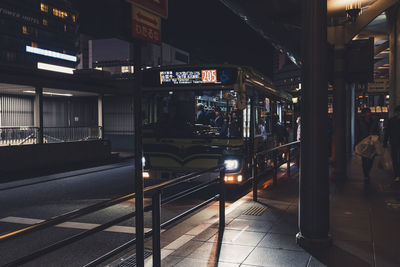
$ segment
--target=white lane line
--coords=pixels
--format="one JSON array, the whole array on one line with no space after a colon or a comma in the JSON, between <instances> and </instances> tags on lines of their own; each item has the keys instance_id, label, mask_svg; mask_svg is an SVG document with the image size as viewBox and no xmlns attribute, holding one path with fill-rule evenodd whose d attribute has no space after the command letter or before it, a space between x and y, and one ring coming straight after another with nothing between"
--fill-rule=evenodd
<instances>
[{"instance_id":1,"label":"white lane line","mask_svg":"<svg viewBox=\"0 0 400 267\"><path fill-rule=\"evenodd\" d=\"M175 250L179 248L194 238L194 236L184 234L184 235L175 240L165 247L164 248L164 249L171 250Z\"/></svg>"},{"instance_id":2,"label":"white lane line","mask_svg":"<svg viewBox=\"0 0 400 267\"><path fill-rule=\"evenodd\" d=\"M188 232L187 231L186 235L191 235L196 236L203 232L204 231L211 226L209 225L211 224L201 224L199 225Z\"/></svg>"},{"instance_id":3,"label":"white lane line","mask_svg":"<svg viewBox=\"0 0 400 267\"><path fill-rule=\"evenodd\" d=\"M29 218L15 217L9 216L11 217L7 217L0 219L0 222L11 223L31 225L43 222L45 220ZM74 229L89 230L94 228L98 226L100 226L100 224L87 223L73 222L67 222L56 225L56 227L58 227ZM110 232L123 233L134 234L136 233L135 228L136 227L130 226L113 226L104 230L105 231ZM145 228L144 230L145 232L151 230L151 228Z\"/></svg>"}]
</instances>

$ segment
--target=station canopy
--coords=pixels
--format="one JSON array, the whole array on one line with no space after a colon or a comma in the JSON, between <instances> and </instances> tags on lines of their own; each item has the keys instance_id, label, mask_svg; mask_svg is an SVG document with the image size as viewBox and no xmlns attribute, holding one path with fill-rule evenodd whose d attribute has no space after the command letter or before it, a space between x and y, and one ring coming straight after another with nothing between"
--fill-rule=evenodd
<instances>
[{"instance_id":1,"label":"station canopy","mask_svg":"<svg viewBox=\"0 0 400 267\"><path fill-rule=\"evenodd\" d=\"M298 65L301 61L301 56L302 0L271 0L267 1L261 0L246 1L238 0L219 0L248 24L253 29L270 42L280 51L287 54L292 61ZM388 78L389 60L389 35L388 16L385 11L372 19L353 39L362 39L374 37L375 49L375 77L384 78ZM351 5L361 5L360 16L378 4L392 5L397 1L389 0L327 0L328 14L327 21L329 26L351 23L346 14L346 9Z\"/></svg>"}]
</instances>

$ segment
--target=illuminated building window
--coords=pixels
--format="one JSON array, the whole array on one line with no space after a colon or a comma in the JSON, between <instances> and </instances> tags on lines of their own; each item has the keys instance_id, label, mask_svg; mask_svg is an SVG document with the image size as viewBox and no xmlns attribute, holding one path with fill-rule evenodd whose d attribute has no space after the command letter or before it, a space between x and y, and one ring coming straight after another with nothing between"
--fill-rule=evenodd
<instances>
[{"instance_id":1,"label":"illuminated building window","mask_svg":"<svg viewBox=\"0 0 400 267\"><path fill-rule=\"evenodd\" d=\"M134 66L121 66L121 73L134 73Z\"/></svg>"},{"instance_id":2,"label":"illuminated building window","mask_svg":"<svg viewBox=\"0 0 400 267\"><path fill-rule=\"evenodd\" d=\"M67 17L68 17L68 13L55 8L53 8L53 15L59 17L63 19Z\"/></svg>"},{"instance_id":3,"label":"illuminated building window","mask_svg":"<svg viewBox=\"0 0 400 267\"><path fill-rule=\"evenodd\" d=\"M76 16L74 15L72 15L72 20L75 24L76 22Z\"/></svg>"},{"instance_id":4,"label":"illuminated building window","mask_svg":"<svg viewBox=\"0 0 400 267\"><path fill-rule=\"evenodd\" d=\"M42 23L44 26L48 26L48 21L45 19L43 19Z\"/></svg>"},{"instance_id":5,"label":"illuminated building window","mask_svg":"<svg viewBox=\"0 0 400 267\"><path fill-rule=\"evenodd\" d=\"M29 35L29 33L27 27L28 26L22 26L22 33L25 35Z\"/></svg>"},{"instance_id":6,"label":"illuminated building window","mask_svg":"<svg viewBox=\"0 0 400 267\"><path fill-rule=\"evenodd\" d=\"M46 4L42 3L41 4L41 11L44 12L48 12L48 6Z\"/></svg>"},{"instance_id":7,"label":"illuminated building window","mask_svg":"<svg viewBox=\"0 0 400 267\"><path fill-rule=\"evenodd\" d=\"M38 44L34 42L31 42L31 46L37 48L38 48Z\"/></svg>"}]
</instances>

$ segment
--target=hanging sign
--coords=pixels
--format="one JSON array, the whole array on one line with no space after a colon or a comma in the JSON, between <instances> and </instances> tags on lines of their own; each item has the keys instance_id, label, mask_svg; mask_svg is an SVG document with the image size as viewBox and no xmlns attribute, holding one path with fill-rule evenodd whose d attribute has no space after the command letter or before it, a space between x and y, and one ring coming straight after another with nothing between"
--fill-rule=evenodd
<instances>
[{"instance_id":1,"label":"hanging sign","mask_svg":"<svg viewBox=\"0 0 400 267\"><path fill-rule=\"evenodd\" d=\"M168 0L128 0L141 8L145 9L150 12L165 19L169 18L168 17Z\"/></svg>"},{"instance_id":2,"label":"hanging sign","mask_svg":"<svg viewBox=\"0 0 400 267\"><path fill-rule=\"evenodd\" d=\"M141 8L134 5L132 5L132 33L133 37L145 40L156 44L161 45L161 18L157 16L152 14Z\"/></svg>"}]
</instances>

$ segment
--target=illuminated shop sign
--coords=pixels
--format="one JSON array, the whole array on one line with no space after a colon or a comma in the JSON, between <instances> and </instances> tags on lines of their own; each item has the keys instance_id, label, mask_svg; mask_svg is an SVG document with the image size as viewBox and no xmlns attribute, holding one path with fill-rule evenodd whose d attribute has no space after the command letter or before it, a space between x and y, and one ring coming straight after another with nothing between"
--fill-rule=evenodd
<instances>
[{"instance_id":1,"label":"illuminated shop sign","mask_svg":"<svg viewBox=\"0 0 400 267\"><path fill-rule=\"evenodd\" d=\"M0 15L4 15L14 17L14 18L21 19L27 22L38 24L40 24L40 23L39 19L24 15L21 14L17 12L7 9L0 7Z\"/></svg>"},{"instance_id":2,"label":"illuminated shop sign","mask_svg":"<svg viewBox=\"0 0 400 267\"><path fill-rule=\"evenodd\" d=\"M215 69L206 69L202 70L193 70L187 71L183 70L175 71L172 70L168 71L160 71L160 85L185 85L208 84L231 84L233 79L232 78L232 73L230 69L223 69L219 70Z\"/></svg>"},{"instance_id":3,"label":"illuminated shop sign","mask_svg":"<svg viewBox=\"0 0 400 267\"><path fill-rule=\"evenodd\" d=\"M45 56L55 58L73 62L77 62L77 57L75 56L70 55L57 52L49 50L39 48L28 46L26 46L26 52Z\"/></svg>"},{"instance_id":4,"label":"illuminated shop sign","mask_svg":"<svg viewBox=\"0 0 400 267\"><path fill-rule=\"evenodd\" d=\"M74 68L70 68L56 65L44 63L42 62L38 62L37 64L37 68L41 70L44 70L49 71L62 73L69 74L73 74L75 69Z\"/></svg>"}]
</instances>

